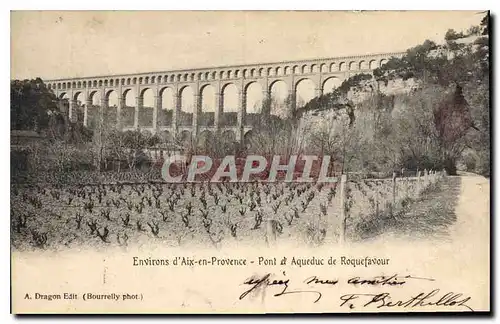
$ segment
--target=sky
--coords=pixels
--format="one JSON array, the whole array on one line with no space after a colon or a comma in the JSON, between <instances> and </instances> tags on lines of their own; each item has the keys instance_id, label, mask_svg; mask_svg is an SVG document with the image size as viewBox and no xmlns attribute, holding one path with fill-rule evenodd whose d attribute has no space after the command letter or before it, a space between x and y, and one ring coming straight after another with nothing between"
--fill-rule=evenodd
<instances>
[{"instance_id":1,"label":"sky","mask_svg":"<svg viewBox=\"0 0 500 324\"><path fill-rule=\"evenodd\" d=\"M12 11L11 16L11 79L38 78L49 79L158 71L226 65L295 60L328 57L402 51L419 44L427 39L441 41L449 28L460 31L479 23L484 14L472 11L369 11L357 12L335 11L112 11Z\"/></svg>"}]
</instances>

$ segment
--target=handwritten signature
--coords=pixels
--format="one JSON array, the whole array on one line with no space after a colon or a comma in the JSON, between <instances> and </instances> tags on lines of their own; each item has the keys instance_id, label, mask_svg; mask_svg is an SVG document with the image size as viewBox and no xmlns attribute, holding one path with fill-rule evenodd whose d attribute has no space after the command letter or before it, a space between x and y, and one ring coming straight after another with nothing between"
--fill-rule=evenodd
<instances>
[{"instance_id":1,"label":"handwritten signature","mask_svg":"<svg viewBox=\"0 0 500 324\"><path fill-rule=\"evenodd\" d=\"M429 292L421 292L405 300L397 300L393 299L390 293L372 294L347 294L340 297L341 302L340 307L346 306L353 310L357 304L363 307L373 306L377 308L392 308L396 307L409 308L433 306L456 307L463 307L473 312L473 309L466 303L472 298L465 296L461 293L448 292L440 295L440 289L434 289Z\"/></svg>"},{"instance_id":2,"label":"handwritten signature","mask_svg":"<svg viewBox=\"0 0 500 324\"><path fill-rule=\"evenodd\" d=\"M391 308L400 307L404 308L413 307L438 306L455 307L464 307L473 311L466 303L472 298L465 296L461 293L455 293L451 292L440 294L440 289L433 289L432 291L419 293L405 300L397 300L392 297L390 293L386 292L378 294L367 294L363 293L349 294L345 294L340 297L340 307L346 307L353 309L360 306L362 307ZM279 287L279 290L272 296L276 297L293 294L310 294L313 298L313 303L317 303L322 298L323 294L319 291L317 287L337 286L340 281L337 279L327 279L316 276L309 277L301 282L308 287L303 289L296 285L292 286L290 278L286 278L286 274L284 271L282 276L275 276L270 273L260 276L253 276L245 280L243 284L250 287L239 296L240 301L250 294L255 295L260 293L264 293L267 287ZM410 280L417 280L436 281L433 279L413 276L409 275L405 276L399 276L395 274L391 276L378 276L370 278L353 277L346 281L348 285L357 286L401 286L405 284Z\"/></svg>"}]
</instances>

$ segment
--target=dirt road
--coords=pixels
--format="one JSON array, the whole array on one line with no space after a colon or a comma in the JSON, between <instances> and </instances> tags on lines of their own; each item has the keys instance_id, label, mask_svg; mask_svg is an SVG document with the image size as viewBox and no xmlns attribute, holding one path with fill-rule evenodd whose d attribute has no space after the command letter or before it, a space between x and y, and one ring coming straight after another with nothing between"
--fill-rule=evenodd
<instances>
[{"instance_id":1,"label":"dirt road","mask_svg":"<svg viewBox=\"0 0 500 324\"><path fill-rule=\"evenodd\" d=\"M374 230L372 238L367 237L364 241L381 242L395 241L408 243L413 241L440 242L445 242L457 245L461 248L468 248L472 245L475 249L488 250L490 230L490 203L489 180L481 176L470 174L455 176L449 176L438 183L435 189L424 193L420 199L412 203L407 212L394 218L383 219L377 224L380 228Z\"/></svg>"},{"instance_id":2,"label":"dirt road","mask_svg":"<svg viewBox=\"0 0 500 324\"><path fill-rule=\"evenodd\" d=\"M460 192L458 202L455 211L457 218L456 222L450 229L450 237L455 241L459 241L466 238L478 248L483 247L485 243L489 243L490 227L490 181L482 176L472 175L460 176L461 180Z\"/></svg>"}]
</instances>

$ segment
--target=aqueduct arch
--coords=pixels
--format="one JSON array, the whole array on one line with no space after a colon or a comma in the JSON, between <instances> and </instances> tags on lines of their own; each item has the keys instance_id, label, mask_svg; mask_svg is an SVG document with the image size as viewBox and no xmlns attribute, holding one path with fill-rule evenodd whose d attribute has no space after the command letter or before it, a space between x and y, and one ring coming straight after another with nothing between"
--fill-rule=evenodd
<instances>
[{"instance_id":1,"label":"aqueduct arch","mask_svg":"<svg viewBox=\"0 0 500 324\"><path fill-rule=\"evenodd\" d=\"M187 127L191 129L190 137L196 137L201 128L211 127L214 133L225 127L231 127L236 133L235 137L241 140L244 136L244 128L252 125L246 119L251 119L253 114L260 112L264 102L272 97L274 86L281 87L282 97L287 96L291 106L295 108L297 100L309 98L314 90L314 96L329 92L344 80L356 73L369 73L384 64L392 57L401 57L405 53L384 53L379 54L344 57L321 58L309 60L252 64L233 66L212 67L171 71L139 73L127 75L118 75L48 80L47 85L59 98L66 96L69 100L69 116L71 120L79 120L77 109L83 110L83 124L88 125L92 114L101 109L115 111L117 127L123 130L144 128L153 133L167 131L174 136ZM307 96L303 94L305 82L309 83ZM283 82L286 86L278 86ZM148 125L143 125L145 119ZM304 79L310 80L314 85Z\"/></svg>"}]
</instances>

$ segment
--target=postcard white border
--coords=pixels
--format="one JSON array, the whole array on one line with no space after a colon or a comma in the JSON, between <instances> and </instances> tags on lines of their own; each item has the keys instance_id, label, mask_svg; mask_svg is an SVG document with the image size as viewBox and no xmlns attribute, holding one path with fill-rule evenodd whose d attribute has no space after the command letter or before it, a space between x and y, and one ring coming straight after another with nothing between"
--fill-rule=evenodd
<instances>
[{"instance_id":1,"label":"postcard white border","mask_svg":"<svg viewBox=\"0 0 500 324\"><path fill-rule=\"evenodd\" d=\"M375 1L305 1L291 0L272 3L268 0L236 1L213 0L209 1L197 0L185 1L128 1L124 0L116 1L88 0L82 1L40 1L26 0L18 3L7 1L1 2L1 21L3 25L0 34L4 45L2 55L2 71L4 75L10 74L10 10L491 10L492 14L498 13L498 7L499 1L489 0L439 2L430 0L410 1L383 0ZM4 245L0 252L5 264L10 258L9 223L10 188L9 169L9 161L5 159L0 162L4 172L0 173L2 179L0 203L4 210L3 224L0 228L0 236L4 238ZM2 268L3 275L1 300L3 308L0 316L2 323L13 323L16 319L10 314L10 269L6 266ZM5 126L0 128L0 143L4 152L10 149L8 118L1 118ZM3 108L8 111L9 104L9 95L6 77L5 83L0 89L4 103ZM116 319L89 318L78 322L87 323L122 322L124 318ZM385 323L387 318L374 318L363 318L374 323ZM180 319L168 318L169 323L194 321L192 319ZM252 321L267 322L278 318L253 318ZM58 323L71 323L75 318L58 319ZM142 323L147 319L127 319L131 323ZM345 322L352 320L347 317L333 319L337 322ZM434 323L444 318L429 319L425 318L425 323ZM32 323L41 319L30 318L22 320L26 323ZM300 322L307 322L318 318L301 318ZM493 201L500 201L500 195L497 190ZM499 223L497 219L494 232L499 233ZM496 139L495 150L499 150L500 142ZM498 312L498 298L494 298L497 304L493 306ZM495 93L498 94L498 82L495 82ZM498 111L494 122L498 125ZM494 248L496 260L498 256L498 250ZM498 33L494 33L494 39L496 42ZM407 318L395 319L402 322ZM50 323L54 318L46 318ZM447 320L456 320L452 316ZM493 55L493 59L497 59L497 55ZM498 161L494 169L498 169ZM221 318L212 318L213 321ZM499 64L493 64L497 68ZM476 319L470 322L480 321Z\"/></svg>"}]
</instances>

